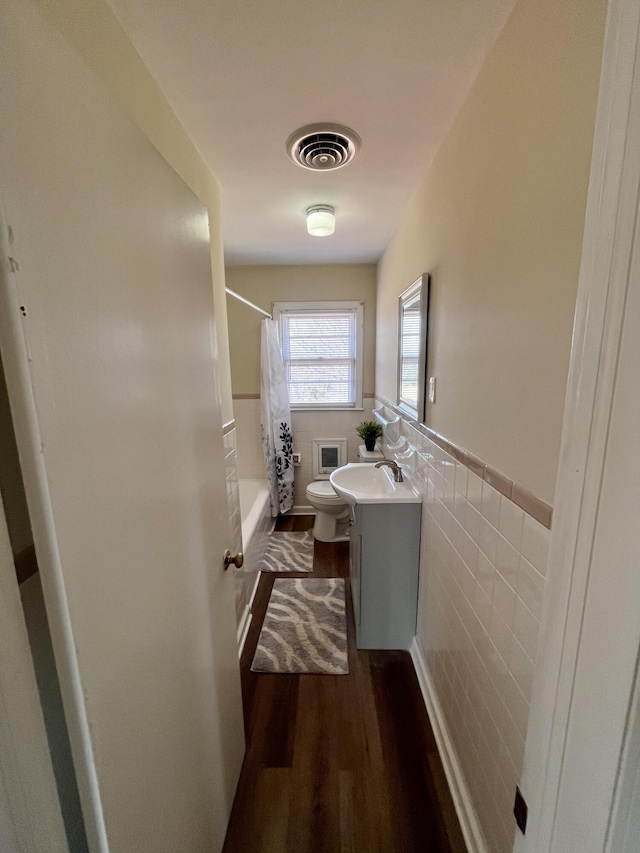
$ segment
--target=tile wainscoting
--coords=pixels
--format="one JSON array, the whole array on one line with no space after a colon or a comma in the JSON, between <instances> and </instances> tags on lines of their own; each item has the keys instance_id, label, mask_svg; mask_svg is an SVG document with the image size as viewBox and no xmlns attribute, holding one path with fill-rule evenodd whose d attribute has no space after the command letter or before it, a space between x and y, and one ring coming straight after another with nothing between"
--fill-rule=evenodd
<instances>
[{"instance_id":1,"label":"tile wainscoting","mask_svg":"<svg viewBox=\"0 0 640 853\"><path fill-rule=\"evenodd\" d=\"M439 744L471 853L512 853L516 825L512 813L516 785L521 775L550 534L550 530L440 445L409 420L400 420L400 432L416 451L410 469L423 497L420 585L417 637L412 652L430 714L439 736Z\"/></svg>"},{"instance_id":2,"label":"tile wainscoting","mask_svg":"<svg viewBox=\"0 0 640 853\"><path fill-rule=\"evenodd\" d=\"M231 421L231 426L227 425L223 426L223 437L225 457L225 472L228 508L230 541L229 548L232 554L236 554L243 549L242 537L238 479L237 450L236 444L237 442L236 429ZM244 570L233 567L235 590L236 621L239 629L241 628L248 602L249 590L249 580Z\"/></svg>"},{"instance_id":3,"label":"tile wainscoting","mask_svg":"<svg viewBox=\"0 0 640 853\"><path fill-rule=\"evenodd\" d=\"M261 439L260 412L260 402L259 398L247 397L238 398L234 397L233 402L234 418L236 426L236 439L238 474L239 478L256 479L265 479L265 471Z\"/></svg>"},{"instance_id":4,"label":"tile wainscoting","mask_svg":"<svg viewBox=\"0 0 640 853\"><path fill-rule=\"evenodd\" d=\"M372 398L365 398L363 411L292 411L293 443L294 451L302 454L302 464L295 469L295 510L307 509L305 493L307 485L313 481L312 456L312 438L347 438L347 462L357 462L358 447L362 442L354 432L360 421L372 419ZM260 433L260 400L256 398L234 398L233 403L236 426L238 475L242 478L265 478Z\"/></svg>"}]
</instances>

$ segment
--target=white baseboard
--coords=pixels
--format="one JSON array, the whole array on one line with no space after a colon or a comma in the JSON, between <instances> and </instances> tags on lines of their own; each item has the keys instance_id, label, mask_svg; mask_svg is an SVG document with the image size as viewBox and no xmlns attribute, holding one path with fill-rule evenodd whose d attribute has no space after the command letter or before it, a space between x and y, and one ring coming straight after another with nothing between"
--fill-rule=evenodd
<instances>
[{"instance_id":1,"label":"white baseboard","mask_svg":"<svg viewBox=\"0 0 640 853\"><path fill-rule=\"evenodd\" d=\"M409 649L433 731L461 828L469 853L488 853L488 848L481 829L477 814L446 724L443 713L424 660L415 637Z\"/></svg>"},{"instance_id":2,"label":"white baseboard","mask_svg":"<svg viewBox=\"0 0 640 853\"><path fill-rule=\"evenodd\" d=\"M315 510L312 506L308 505L298 505L300 506L295 506L289 511L289 515L315 515Z\"/></svg>"},{"instance_id":3,"label":"white baseboard","mask_svg":"<svg viewBox=\"0 0 640 853\"><path fill-rule=\"evenodd\" d=\"M244 610L242 619L238 628L238 657L240 658L242 654L252 619L252 614L249 606L246 606Z\"/></svg>"}]
</instances>

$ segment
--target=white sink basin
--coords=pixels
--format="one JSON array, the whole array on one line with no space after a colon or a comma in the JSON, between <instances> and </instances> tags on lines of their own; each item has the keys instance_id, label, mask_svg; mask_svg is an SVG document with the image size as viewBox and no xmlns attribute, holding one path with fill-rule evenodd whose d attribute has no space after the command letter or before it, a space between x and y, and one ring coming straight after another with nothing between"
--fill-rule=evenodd
<instances>
[{"instance_id":1,"label":"white sink basin","mask_svg":"<svg viewBox=\"0 0 640 853\"><path fill-rule=\"evenodd\" d=\"M330 481L333 487L346 503L353 506L357 504L390 503L421 503L421 498L407 480L399 483L394 482L392 469L387 465L377 468L375 463L350 463L337 469L330 474Z\"/></svg>"}]
</instances>

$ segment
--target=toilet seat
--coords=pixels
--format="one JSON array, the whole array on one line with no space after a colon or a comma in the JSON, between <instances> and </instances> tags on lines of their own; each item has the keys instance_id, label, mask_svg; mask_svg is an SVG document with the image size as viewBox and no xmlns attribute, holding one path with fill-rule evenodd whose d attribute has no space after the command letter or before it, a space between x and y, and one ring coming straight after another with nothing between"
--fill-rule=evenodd
<instances>
[{"instance_id":1,"label":"toilet seat","mask_svg":"<svg viewBox=\"0 0 640 853\"><path fill-rule=\"evenodd\" d=\"M327 505L335 505L344 503L343 499L337 494L328 480L324 481L315 481L309 484L306 489L307 495L313 498L317 503Z\"/></svg>"},{"instance_id":2,"label":"toilet seat","mask_svg":"<svg viewBox=\"0 0 640 853\"><path fill-rule=\"evenodd\" d=\"M309 503L315 510L315 520L313 528L313 537L320 542L332 542L347 541L349 537L344 525L350 514L350 507L335 491L329 480L312 481L306 488L306 496Z\"/></svg>"}]
</instances>

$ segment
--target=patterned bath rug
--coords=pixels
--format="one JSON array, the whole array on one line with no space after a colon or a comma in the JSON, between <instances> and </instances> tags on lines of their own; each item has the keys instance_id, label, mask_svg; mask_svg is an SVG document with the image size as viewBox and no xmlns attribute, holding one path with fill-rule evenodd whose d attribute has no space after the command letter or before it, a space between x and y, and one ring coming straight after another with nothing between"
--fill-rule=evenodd
<instances>
[{"instance_id":1,"label":"patterned bath rug","mask_svg":"<svg viewBox=\"0 0 640 853\"><path fill-rule=\"evenodd\" d=\"M349 672L347 644L344 579L314 579L276 579L273 588L251 668L253 672L272 673L290 673L345 674Z\"/></svg>"},{"instance_id":2,"label":"patterned bath rug","mask_svg":"<svg viewBox=\"0 0 640 853\"><path fill-rule=\"evenodd\" d=\"M302 532L272 532L264 556L259 565L259 570L263 572L311 572L313 568L314 544L312 531Z\"/></svg>"}]
</instances>

